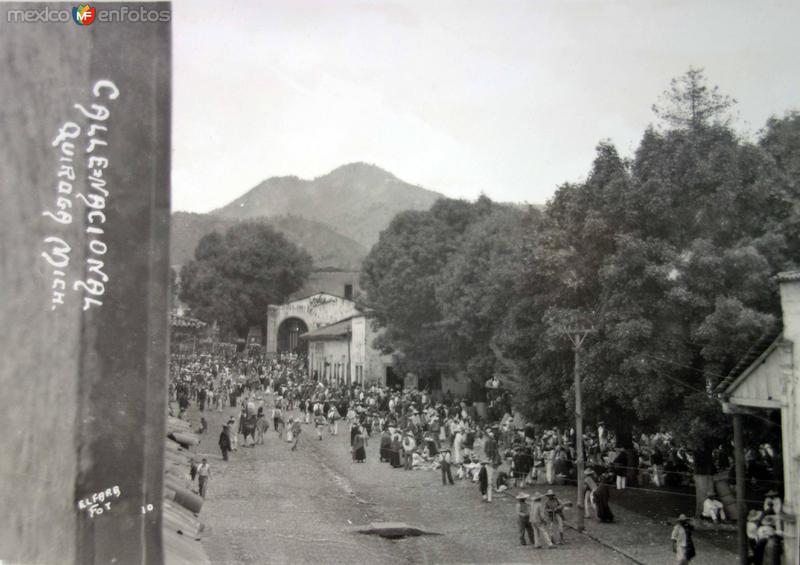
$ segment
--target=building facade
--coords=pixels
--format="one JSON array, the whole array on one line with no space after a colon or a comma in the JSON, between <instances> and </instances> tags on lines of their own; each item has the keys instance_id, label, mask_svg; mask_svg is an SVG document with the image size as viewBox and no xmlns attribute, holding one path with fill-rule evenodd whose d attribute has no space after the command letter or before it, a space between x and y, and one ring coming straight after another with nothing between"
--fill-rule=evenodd
<instances>
[{"instance_id":1,"label":"building facade","mask_svg":"<svg viewBox=\"0 0 800 565\"><path fill-rule=\"evenodd\" d=\"M392 356L384 355L372 346L378 333L373 330L369 319L363 314L358 314L329 325L311 331L299 337L308 343L308 364L310 376L323 381L343 384L378 385L383 387L392 376Z\"/></svg>"},{"instance_id":2,"label":"building facade","mask_svg":"<svg viewBox=\"0 0 800 565\"><path fill-rule=\"evenodd\" d=\"M266 354L268 358L281 353L293 353L304 355L308 352L308 341L300 340L299 336L358 314L359 312L354 301L343 297L324 292L318 292L309 296L294 300L282 305L270 306L267 313L266 334Z\"/></svg>"}]
</instances>

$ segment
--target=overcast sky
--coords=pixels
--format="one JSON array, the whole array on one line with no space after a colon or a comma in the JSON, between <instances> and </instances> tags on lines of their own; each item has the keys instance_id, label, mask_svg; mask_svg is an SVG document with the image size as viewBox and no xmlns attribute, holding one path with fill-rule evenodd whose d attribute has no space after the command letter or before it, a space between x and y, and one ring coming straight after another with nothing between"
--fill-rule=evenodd
<instances>
[{"instance_id":1,"label":"overcast sky","mask_svg":"<svg viewBox=\"0 0 800 565\"><path fill-rule=\"evenodd\" d=\"M599 140L611 139L623 154L631 154L653 116L650 108L672 79L692 66L703 67L711 83L738 99L739 127L754 135L769 116L800 108L800 1L644 1L558 0L513 2L494 0L313 1L303 0L220 2L180 0L174 3L173 209L203 212L221 206L270 176L293 175L312 179L348 162L363 161L378 165L406 181L456 197L475 198L482 191L495 200L545 203L560 183L584 178Z\"/></svg>"}]
</instances>

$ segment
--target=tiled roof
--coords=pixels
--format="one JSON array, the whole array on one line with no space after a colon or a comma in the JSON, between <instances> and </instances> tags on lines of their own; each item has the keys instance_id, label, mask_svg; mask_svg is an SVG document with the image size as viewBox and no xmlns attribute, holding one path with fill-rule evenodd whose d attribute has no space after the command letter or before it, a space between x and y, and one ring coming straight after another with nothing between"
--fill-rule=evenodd
<instances>
[{"instance_id":1,"label":"tiled roof","mask_svg":"<svg viewBox=\"0 0 800 565\"><path fill-rule=\"evenodd\" d=\"M788 271L786 272L782 272L777 274L776 278L779 282L800 281L800 271Z\"/></svg>"}]
</instances>

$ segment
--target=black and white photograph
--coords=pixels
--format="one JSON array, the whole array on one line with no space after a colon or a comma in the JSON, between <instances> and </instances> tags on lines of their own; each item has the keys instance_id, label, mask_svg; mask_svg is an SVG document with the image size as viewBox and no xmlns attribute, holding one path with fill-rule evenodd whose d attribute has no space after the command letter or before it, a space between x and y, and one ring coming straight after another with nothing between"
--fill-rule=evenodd
<instances>
[{"instance_id":1,"label":"black and white photograph","mask_svg":"<svg viewBox=\"0 0 800 565\"><path fill-rule=\"evenodd\" d=\"M0 565L326 565L331 564L800 565L800 2L793 0L238 0L154 2L0 2L0 477Z\"/></svg>"}]
</instances>

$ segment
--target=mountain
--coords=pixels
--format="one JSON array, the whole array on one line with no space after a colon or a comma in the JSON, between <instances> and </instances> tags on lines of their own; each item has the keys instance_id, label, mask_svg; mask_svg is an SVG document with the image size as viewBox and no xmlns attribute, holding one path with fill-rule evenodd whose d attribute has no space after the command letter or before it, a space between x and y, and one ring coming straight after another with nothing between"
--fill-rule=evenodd
<instances>
[{"instance_id":1,"label":"mountain","mask_svg":"<svg viewBox=\"0 0 800 565\"><path fill-rule=\"evenodd\" d=\"M291 241L303 248L312 256L315 268L331 267L358 270L368 251L366 247L355 241L338 233L325 224L294 216L267 217L247 217L248 220L267 223L283 234ZM205 235L214 231L222 233L242 220L235 218L184 212L176 212L172 214L170 248L172 265L182 265L192 258L199 240Z\"/></svg>"},{"instance_id":2,"label":"mountain","mask_svg":"<svg viewBox=\"0 0 800 565\"><path fill-rule=\"evenodd\" d=\"M367 249L377 242L380 233L397 213L406 210L426 210L443 195L405 182L379 167L364 163L352 163L340 167L325 175L311 180L306 180L295 177L274 177L266 180L227 205L212 212L212 215L227 219L242 219L258 217L290 216L304 218L327 224L331 229L357 242Z\"/></svg>"}]
</instances>

